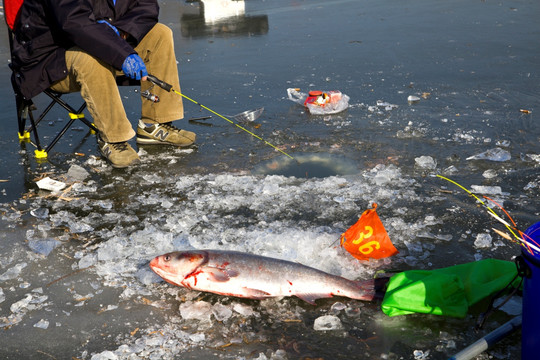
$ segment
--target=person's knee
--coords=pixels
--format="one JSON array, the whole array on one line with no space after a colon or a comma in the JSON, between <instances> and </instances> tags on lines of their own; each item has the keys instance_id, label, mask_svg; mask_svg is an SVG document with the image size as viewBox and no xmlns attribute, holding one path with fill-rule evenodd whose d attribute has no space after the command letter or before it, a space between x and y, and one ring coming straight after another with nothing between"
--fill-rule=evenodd
<instances>
[{"instance_id":1,"label":"person's knee","mask_svg":"<svg viewBox=\"0 0 540 360\"><path fill-rule=\"evenodd\" d=\"M93 56L81 50L75 50L71 52L71 66L76 74L83 75L85 74L95 76L103 76L114 75L114 71L113 67L107 64Z\"/></svg>"},{"instance_id":2,"label":"person's knee","mask_svg":"<svg viewBox=\"0 0 540 360\"><path fill-rule=\"evenodd\" d=\"M152 29L152 31L153 35L162 38L172 38L173 34L172 30L167 26L161 23L157 23Z\"/></svg>"}]
</instances>

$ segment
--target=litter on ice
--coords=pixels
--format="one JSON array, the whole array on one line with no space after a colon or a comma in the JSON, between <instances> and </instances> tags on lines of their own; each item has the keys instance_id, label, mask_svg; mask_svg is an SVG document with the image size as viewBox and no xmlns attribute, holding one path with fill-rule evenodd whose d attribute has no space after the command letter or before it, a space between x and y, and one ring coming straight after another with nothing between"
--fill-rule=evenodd
<instances>
[{"instance_id":1,"label":"litter on ice","mask_svg":"<svg viewBox=\"0 0 540 360\"><path fill-rule=\"evenodd\" d=\"M308 94L301 92L299 88L287 88L288 99L306 107L311 114L318 115L326 115L335 114L343 111L348 108L350 97L337 90L325 91L310 91Z\"/></svg>"},{"instance_id":2,"label":"litter on ice","mask_svg":"<svg viewBox=\"0 0 540 360\"><path fill-rule=\"evenodd\" d=\"M41 189L56 192L60 191L66 187L66 184L62 182L54 180L49 177L46 177L36 182L37 186Z\"/></svg>"}]
</instances>

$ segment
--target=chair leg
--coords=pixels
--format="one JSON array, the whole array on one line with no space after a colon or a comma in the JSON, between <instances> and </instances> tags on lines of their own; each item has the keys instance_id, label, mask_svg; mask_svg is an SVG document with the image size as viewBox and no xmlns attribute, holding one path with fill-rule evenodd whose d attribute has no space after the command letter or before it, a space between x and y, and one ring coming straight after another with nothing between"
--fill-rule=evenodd
<instances>
[{"instance_id":1,"label":"chair leg","mask_svg":"<svg viewBox=\"0 0 540 360\"><path fill-rule=\"evenodd\" d=\"M91 129L91 131L98 132L97 128L89 121L85 117L83 112L86 107L86 103L84 101L77 111L70 105L61 98L62 94L58 94L51 91L48 89L44 91L52 100L51 104L44 111L40 117L36 125L43 119L47 112L51 109L54 104L58 104L64 108L68 112L70 119L68 122L55 137L45 149L45 153L48 153L73 124L76 120L80 120L82 122Z\"/></svg>"},{"instance_id":2,"label":"chair leg","mask_svg":"<svg viewBox=\"0 0 540 360\"><path fill-rule=\"evenodd\" d=\"M87 126L93 134L99 131L94 124L86 119L83 112L87 106L85 102L76 110L61 98L61 94L48 89L44 91L52 100L35 121L32 110L33 103L16 96L17 113L19 130L18 134L21 141L28 141L30 138L30 133L34 132L35 144L36 147L35 154L36 159L47 159L48 153L73 124L78 119ZM69 114L70 120L44 149L41 145L37 127L53 107L56 103L62 106ZM26 120L30 119L30 126L26 130Z\"/></svg>"},{"instance_id":3,"label":"chair leg","mask_svg":"<svg viewBox=\"0 0 540 360\"><path fill-rule=\"evenodd\" d=\"M26 120L28 116L28 112L32 110L28 109L31 105L23 100L20 96L16 94L15 97L18 125L18 137L20 141L28 141L30 138L30 134L25 128L26 124Z\"/></svg>"},{"instance_id":4,"label":"chair leg","mask_svg":"<svg viewBox=\"0 0 540 360\"><path fill-rule=\"evenodd\" d=\"M37 131L37 125L34 119L32 111L28 106L27 112L28 110L28 114L31 124L31 128L33 129L35 142L36 142L36 150L34 150L35 156L38 159L46 159L48 155L46 150L42 149L39 138L39 135Z\"/></svg>"}]
</instances>

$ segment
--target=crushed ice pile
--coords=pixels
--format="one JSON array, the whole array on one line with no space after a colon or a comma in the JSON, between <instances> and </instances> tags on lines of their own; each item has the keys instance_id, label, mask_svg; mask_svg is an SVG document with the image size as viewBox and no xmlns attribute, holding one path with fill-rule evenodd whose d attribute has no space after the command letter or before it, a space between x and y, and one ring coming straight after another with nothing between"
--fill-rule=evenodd
<instances>
[{"instance_id":1,"label":"crushed ice pile","mask_svg":"<svg viewBox=\"0 0 540 360\"><path fill-rule=\"evenodd\" d=\"M283 325L302 327L292 332L333 333L335 337L344 339L359 332L358 321L380 321L377 306L337 298L318 301L323 306L314 308L294 298L253 301L198 293L164 283L148 268L148 262L157 255L178 249L208 248L244 251L294 261L351 279L368 279L379 269L430 268L435 258L441 264L449 247L458 241L461 248L467 247L476 259L484 257L483 252L505 246L486 233L475 233L466 227L461 231L444 230L444 218L455 218L454 210L435 215L429 205L448 200L443 193L427 193L417 180L403 175L398 166L381 164L357 174L316 179L304 179L274 175L221 174L163 177L153 172L137 171L125 177L114 173L99 160L90 158L83 166L72 167L70 192L59 197L39 196L20 201L17 205L27 210L14 211L11 206L3 205L1 221L10 229L27 228L23 238L14 243L9 257L0 260L0 328L9 329L30 320L35 329L46 332L63 327L58 314L70 315L96 301L102 301L99 312L120 313L125 304L145 304L151 314L159 313L166 321L147 321L130 332L123 328L133 326L127 310L122 332L116 336L114 346L96 351L80 348L77 357L83 359L158 359L173 358L193 349L216 349L234 351L232 358L241 355L247 358L286 358L285 345L274 341L281 334ZM338 245L339 236L374 202L379 204L379 213L390 236L401 253L393 258L362 263L347 255ZM85 290L75 290L63 279L66 274L84 274L92 279ZM475 190L497 195L503 201L508 194L499 187L479 187ZM431 156L415 160L422 169L434 169L436 162ZM65 298L52 297L47 285L65 286ZM107 289L117 289L118 299L99 300ZM103 185L91 177L96 168L110 182ZM52 262L47 271L40 270L43 264ZM124 191L125 187L137 188L141 191Z\"/></svg>"}]
</instances>

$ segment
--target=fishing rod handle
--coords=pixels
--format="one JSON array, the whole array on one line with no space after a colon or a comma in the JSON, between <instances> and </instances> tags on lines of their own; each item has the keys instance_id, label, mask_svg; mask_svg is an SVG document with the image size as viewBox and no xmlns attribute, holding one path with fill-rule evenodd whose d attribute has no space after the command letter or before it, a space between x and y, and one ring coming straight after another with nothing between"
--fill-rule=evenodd
<instances>
[{"instance_id":1,"label":"fishing rod handle","mask_svg":"<svg viewBox=\"0 0 540 360\"><path fill-rule=\"evenodd\" d=\"M148 80L157 85L163 89L169 92L171 91L172 87L173 86L163 81L152 75L148 74L147 76Z\"/></svg>"}]
</instances>

